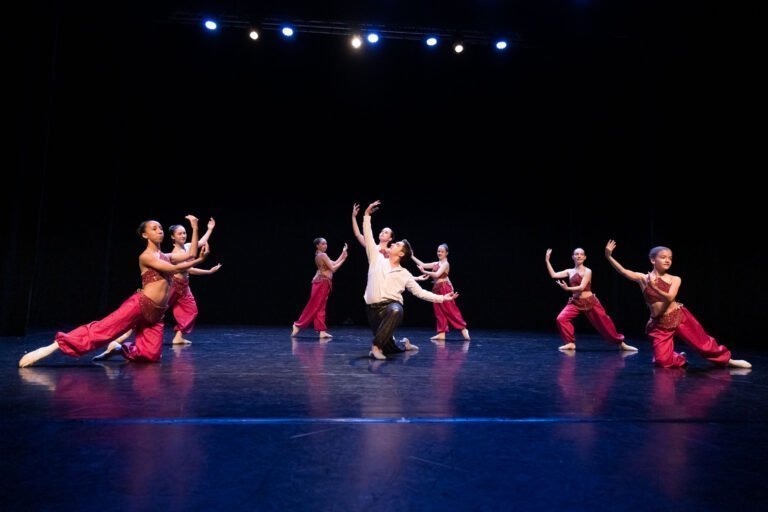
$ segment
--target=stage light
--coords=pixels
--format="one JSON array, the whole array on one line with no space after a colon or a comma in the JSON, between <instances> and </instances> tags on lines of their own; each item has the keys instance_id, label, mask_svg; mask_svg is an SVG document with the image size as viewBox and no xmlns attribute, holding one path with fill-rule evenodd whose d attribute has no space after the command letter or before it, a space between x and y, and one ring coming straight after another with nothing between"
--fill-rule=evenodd
<instances>
[{"instance_id":1,"label":"stage light","mask_svg":"<svg viewBox=\"0 0 768 512\"><path fill-rule=\"evenodd\" d=\"M233 27L243 30L254 41L260 40L265 33L279 32L284 39L294 39L298 33L346 38L356 50L366 44L377 45L383 38L389 41L400 40L421 42L431 48L440 47L449 43L454 52L461 53L467 48L475 46L491 46L498 51L522 48L528 48L526 42L517 34L497 32L496 36L503 34L505 39L498 38L484 32L470 29L441 29L413 26L386 26L379 23L350 23L346 21L330 20L294 21L282 19L270 18L259 20L249 20L239 16L222 14L216 18L204 18L199 15L178 11L171 16L171 21L179 23L201 25L208 31L217 31L221 28L226 30ZM356 39L349 39L354 35Z\"/></svg>"}]
</instances>

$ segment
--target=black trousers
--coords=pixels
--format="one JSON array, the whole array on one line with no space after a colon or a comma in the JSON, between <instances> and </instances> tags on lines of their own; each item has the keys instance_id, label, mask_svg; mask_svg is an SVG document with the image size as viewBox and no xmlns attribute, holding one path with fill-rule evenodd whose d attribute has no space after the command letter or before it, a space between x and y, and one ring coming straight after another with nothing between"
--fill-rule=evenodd
<instances>
[{"instance_id":1,"label":"black trousers","mask_svg":"<svg viewBox=\"0 0 768 512\"><path fill-rule=\"evenodd\" d=\"M404 348L403 344L396 341L394 334L396 328L402 323L404 312L403 305L399 302L387 300L373 304L367 305L367 316L370 328L372 329L374 336L373 344L382 350L383 354L389 354L403 352Z\"/></svg>"}]
</instances>

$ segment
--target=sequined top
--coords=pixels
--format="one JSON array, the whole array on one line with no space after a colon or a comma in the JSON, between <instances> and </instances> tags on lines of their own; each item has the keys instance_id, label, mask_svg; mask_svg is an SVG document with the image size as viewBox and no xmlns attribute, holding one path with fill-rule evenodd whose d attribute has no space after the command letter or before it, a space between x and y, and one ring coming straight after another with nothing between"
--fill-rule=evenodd
<instances>
[{"instance_id":1,"label":"sequined top","mask_svg":"<svg viewBox=\"0 0 768 512\"><path fill-rule=\"evenodd\" d=\"M142 285L145 286L150 283L155 281L164 280L170 284L171 283L172 275L171 273L160 272L152 268L149 268L141 274L142 281ZM169 263L171 262L169 257L164 253L160 253L159 259L160 259Z\"/></svg>"},{"instance_id":2,"label":"sequined top","mask_svg":"<svg viewBox=\"0 0 768 512\"><path fill-rule=\"evenodd\" d=\"M660 302L664 302L666 299L658 292L650 286L646 286L643 291L643 294L646 302L649 306L654 303ZM655 286L664 292L668 292L672 284L666 282L658 277L655 281Z\"/></svg>"},{"instance_id":3,"label":"sequined top","mask_svg":"<svg viewBox=\"0 0 768 512\"><path fill-rule=\"evenodd\" d=\"M578 272L574 272L569 278L569 282L571 286L579 286L581 283L583 278ZM591 292L591 280L586 286L582 292Z\"/></svg>"}]
</instances>

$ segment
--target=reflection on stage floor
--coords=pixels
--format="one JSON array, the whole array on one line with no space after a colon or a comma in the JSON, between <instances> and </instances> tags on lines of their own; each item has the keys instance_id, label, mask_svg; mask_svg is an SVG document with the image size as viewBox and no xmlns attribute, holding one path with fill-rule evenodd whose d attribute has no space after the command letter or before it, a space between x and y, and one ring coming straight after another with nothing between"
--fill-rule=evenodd
<instances>
[{"instance_id":1,"label":"reflection on stage floor","mask_svg":"<svg viewBox=\"0 0 768 512\"><path fill-rule=\"evenodd\" d=\"M362 327L337 327L331 340L320 340L309 330L292 339L289 327L226 326L197 328L191 335L191 346L166 346L160 364L134 364L118 358L99 363L56 354L27 369L16 368L23 353L50 342L53 331L35 331L22 338L0 338L2 403L0 472L3 510L316 510L320 511L439 510L687 510L756 509L767 499L763 479L768 459L765 438L768 415L768 358L762 350L738 350L738 356L753 362L753 370L718 369L689 352L690 366L683 370L654 369L646 340L632 340L639 353L621 352L594 335L580 335L578 352L560 352L558 334L473 330L468 343L455 331L442 343L432 342L430 330L404 327L399 332L421 348L380 361L369 358L370 332Z\"/></svg>"}]
</instances>

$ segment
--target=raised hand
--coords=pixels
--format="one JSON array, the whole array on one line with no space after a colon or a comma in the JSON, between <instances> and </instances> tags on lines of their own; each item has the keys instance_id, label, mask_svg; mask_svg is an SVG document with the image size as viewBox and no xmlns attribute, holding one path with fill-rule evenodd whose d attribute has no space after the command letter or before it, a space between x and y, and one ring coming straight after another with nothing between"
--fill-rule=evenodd
<instances>
[{"instance_id":1,"label":"raised hand","mask_svg":"<svg viewBox=\"0 0 768 512\"><path fill-rule=\"evenodd\" d=\"M381 200L377 200L373 202L366 208L366 209L365 213L370 216L372 213L378 210L381 204Z\"/></svg>"},{"instance_id":2,"label":"raised hand","mask_svg":"<svg viewBox=\"0 0 768 512\"><path fill-rule=\"evenodd\" d=\"M198 225L198 219L196 216L189 214L185 216L185 220L186 218L194 228L195 227Z\"/></svg>"}]
</instances>

